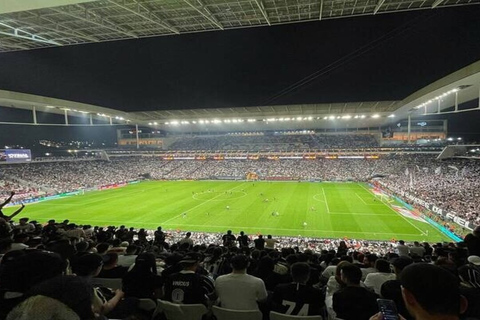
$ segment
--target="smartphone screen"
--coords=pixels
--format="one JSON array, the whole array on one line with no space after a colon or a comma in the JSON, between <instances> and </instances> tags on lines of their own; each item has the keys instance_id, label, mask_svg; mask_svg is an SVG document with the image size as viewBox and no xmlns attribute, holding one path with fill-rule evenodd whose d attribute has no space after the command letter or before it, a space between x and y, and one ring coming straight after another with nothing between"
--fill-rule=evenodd
<instances>
[{"instance_id":1,"label":"smartphone screen","mask_svg":"<svg viewBox=\"0 0 480 320\"><path fill-rule=\"evenodd\" d=\"M400 318L398 314L396 306L394 301L393 300L383 299L377 299L377 304L378 302L379 309L383 316L383 320L399 320Z\"/></svg>"}]
</instances>

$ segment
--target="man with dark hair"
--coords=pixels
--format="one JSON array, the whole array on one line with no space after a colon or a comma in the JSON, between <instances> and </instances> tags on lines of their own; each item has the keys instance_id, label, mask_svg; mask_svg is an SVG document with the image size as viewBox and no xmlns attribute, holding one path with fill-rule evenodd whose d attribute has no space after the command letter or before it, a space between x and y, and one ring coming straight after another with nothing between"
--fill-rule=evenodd
<instances>
[{"instance_id":1,"label":"man with dark hair","mask_svg":"<svg viewBox=\"0 0 480 320\"><path fill-rule=\"evenodd\" d=\"M466 235L464 239L464 241L468 249L469 253L469 255L473 255L480 256L480 226L477 226L473 231L473 232Z\"/></svg>"},{"instance_id":2,"label":"man with dark hair","mask_svg":"<svg viewBox=\"0 0 480 320\"><path fill-rule=\"evenodd\" d=\"M154 244L162 248L165 242L165 234L162 230L162 228L160 225L154 233Z\"/></svg>"},{"instance_id":3,"label":"man with dark hair","mask_svg":"<svg viewBox=\"0 0 480 320\"><path fill-rule=\"evenodd\" d=\"M125 276L128 271L128 267L120 266L118 266L118 254L114 252L108 252L102 257L103 259L103 267L101 271L98 275L97 277L102 278L123 278L123 276Z\"/></svg>"},{"instance_id":4,"label":"man with dark hair","mask_svg":"<svg viewBox=\"0 0 480 320\"><path fill-rule=\"evenodd\" d=\"M402 295L408 310L415 320L432 320L436 319L449 320L456 320L460 319L460 315L466 310L467 304L465 298L460 294L459 283L459 279L450 272L440 267L423 263L409 265L403 270L400 281L402 286Z\"/></svg>"},{"instance_id":5,"label":"man with dark hair","mask_svg":"<svg viewBox=\"0 0 480 320\"><path fill-rule=\"evenodd\" d=\"M228 230L226 234L222 236L223 245L226 247L230 247L235 245L236 237L233 235L231 230Z\"/></svg>"},{"instance_id":6,"label":"man with dark hair","mask_svg":"<svg viewBox=\"0 0 480 320\"><path fill-rule=\"evenodd\" d=\"M378 309L376 300L378 296L374 293L360 286L360 282L362 275L362 271L358 266L351 264L343 266L341 273L341 280L347 286L334 293L333 298L333 308L337 317L346 320L367 320L374 314L378 312Z\"/></svg>"},{"instance_id":7,"label":"man with dark hair","mask_svg":"<svg viewBox=\"0 0 480 320\"><path fill-rule=\"evenodd\" d=\"M262 279L249 275L246 272L249 262L248 257L242 254L240 254L233 257L230 262L233 270L230 274L220 276L217 278L215 283L216 291L222 307L237 310L258 310L259 308L257 302L265 300L267 296L265 285Z\"/></svg>"},{"instance_id":8,"label":"man with dark hair","mask_svg":"<svg viewBox=\"0 0 480 320\"><path fill-rule=\"evenodd\" d=\"M324 304L324 299L321 291L307 284L310 276L310 266L304 262L297 262L292 265L290 271L293 281L292 283L286 284L280 284L275 287L272 300L272 310L278 312L291 315L307 316L314 315L320 315Z\"/></svg>"},{"instance_id":9,"label":"man with dark hair","mask_svg":"<svg viewBox=\"0 0 480 320\"><path fill-rule=\"evenodd\" d=\"M250 243L250 239L246 234L245 236L244 231L241 231L240 234L241 235L237 237L237 241L238 241L240 247L248 247L249 241Z\"/></svg>"},{"instance_id":10,"label":"man with dark hair","mask_svg":"<svg viewBox=\"0 0 480 320\"><path fill-rule=\"evenodd\" d=\"M209 278L196 272L202 259L200 254L195 252L190 252L185 255L179 263L183 268L183 270L177 273L170 275L166 280L164 285L165 299L174 303L187 304L203 304L208 305L215 292L213 281Z\"/></svg>"},{"instance_id":11,"label":"man with dark hair","mask_svg":"<svg viewBox=\"0 0 480 320\"><path fill-rule=\"evenodd\" d=\"M382 298L393 300L395 302L398 312L403 315L407 319L413 319L411 315L408 312L402 297L401 288L400 277L403 270L408 266L413 263L412 259L408 257L403 256L392 259L391 265L393 268L396 279L387 281L383 283L380 290Z\"/></svg>"},{"instance_id":12,"label":"man with dark hair","mask_svg":"<svg viewBox=\"0 0 480 320\"><path fill-rule=\"evenodd\" d=\"M365 287L373 289L376 294L380 295L381 286L388 280L394 280L396 277L390 268L390 263L383 259L378 259L375 263L375 267L379 272L369 273L364 281Z\"/></svg>"},{"instance_id":13,"label":"man with dark hair","mask_svg":"<svg viewBox=\"0 0 480 320\"><path fill-rule=\"evenodd\" d=\"M363 262L364 266L365 267L361 269L362 273L362 280L365 280L368 274L378 272L378 271L375 267L375 263L378 258L376 254L369 254L365 255Z\"/></svg>"},{"instance_id":14,"label":"man with dark hair","mask_svg":"<svg viewBox=\"0 0 480 320\"><path fill-rule=\"evenodd\" d=\"M265 240L262 235L258 235L258 238L256 239L254 239L255 249L260 250L264 250L265 244Z\"/></svg>"},{"instance_id":15,"label":"man with dark hair","mask_svg":"<svg viewBox=\"0 0 480 320\"><path fill-rule=\"evenodd\" d=\"M191 232L187 232L184 238L179 241L179 244L181 248L186 247L187 250L193 247L193 240L191 238Z\"/></svg>"}]
</instances>

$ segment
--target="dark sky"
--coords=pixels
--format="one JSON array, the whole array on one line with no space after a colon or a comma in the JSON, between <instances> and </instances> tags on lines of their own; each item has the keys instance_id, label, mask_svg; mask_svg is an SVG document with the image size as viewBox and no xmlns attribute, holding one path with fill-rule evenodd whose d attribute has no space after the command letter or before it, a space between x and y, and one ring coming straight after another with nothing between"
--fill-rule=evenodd
<instances>
[{"instance_id":1,"label":"dark sky","mask_svg":"<svg viewBox=\"0 0 480 320\"><path fill-rule=\"evenodd\" d=\"M429 10L277 26L202 33L17 52L0 54L0 89L23 92L88 103L127 111L192 108L229 107L276 104L314 103L402 99L433 81L480 59L480 5L463 7ZM291 90L283 90L312 74L316 75L311 81Z\"/></svg>"}]
</instances>

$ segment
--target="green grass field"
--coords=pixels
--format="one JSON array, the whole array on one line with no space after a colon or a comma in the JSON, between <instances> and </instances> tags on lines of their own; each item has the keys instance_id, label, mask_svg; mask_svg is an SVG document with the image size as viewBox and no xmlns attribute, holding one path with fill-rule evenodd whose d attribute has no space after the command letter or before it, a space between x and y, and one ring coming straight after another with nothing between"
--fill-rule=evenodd
<instances>
[{"instance_id":1,"label":"green grass field","mask_svg":"<svg viewBox=\"0 0 480 320\"><path fill-rule=\"evenodd\" d=\"M365 183L262 182L212 181L150 181L131 185L122 188L98 191L28 205L21 215L43 223L50 219L61 221L66 219L79 224L87 224L103 226L112 225L122 225L152 229L160 225L167 230L223 232L230 228L235 234L242 230L249 234L263 234L301 236L328 238L347 238L378 240L403 239L435 242L450 239L429 224L402 216L373 194ZM5 213L12 212L16 208L6 208ZM274 216L271 212L278 212L278 216Z\"/></svg>"}]
</instances>

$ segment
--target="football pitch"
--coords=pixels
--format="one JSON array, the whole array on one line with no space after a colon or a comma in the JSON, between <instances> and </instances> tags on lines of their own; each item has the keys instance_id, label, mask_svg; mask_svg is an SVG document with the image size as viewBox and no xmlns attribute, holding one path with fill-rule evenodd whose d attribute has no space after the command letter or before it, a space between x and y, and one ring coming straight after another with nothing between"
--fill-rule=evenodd
<instances>
[{"instance_id":1,"label":"football pitch","mask_svg":"<svg viewBox=\"0 0 480 320\"><path fill-rule=\"evenodd\" d=\"M61 221L67 219L78 224L88 224L102 226L112 225L152 229L162 226L164 230L223 232L230 229L236 234L243 230L248 234L270 234L278 236L295 236L325 238L340 238L378 240L402 239L434 242L451 240L428 223L402 216L391 205L400 206L375 195L367 184L357 183L216 181L147 181L115 189L87 192L83 194L28 205L20 215L44 223L50 219ZM12 212L15 208L5 208L6 213Z\"/></svg>"}]
</instances>

